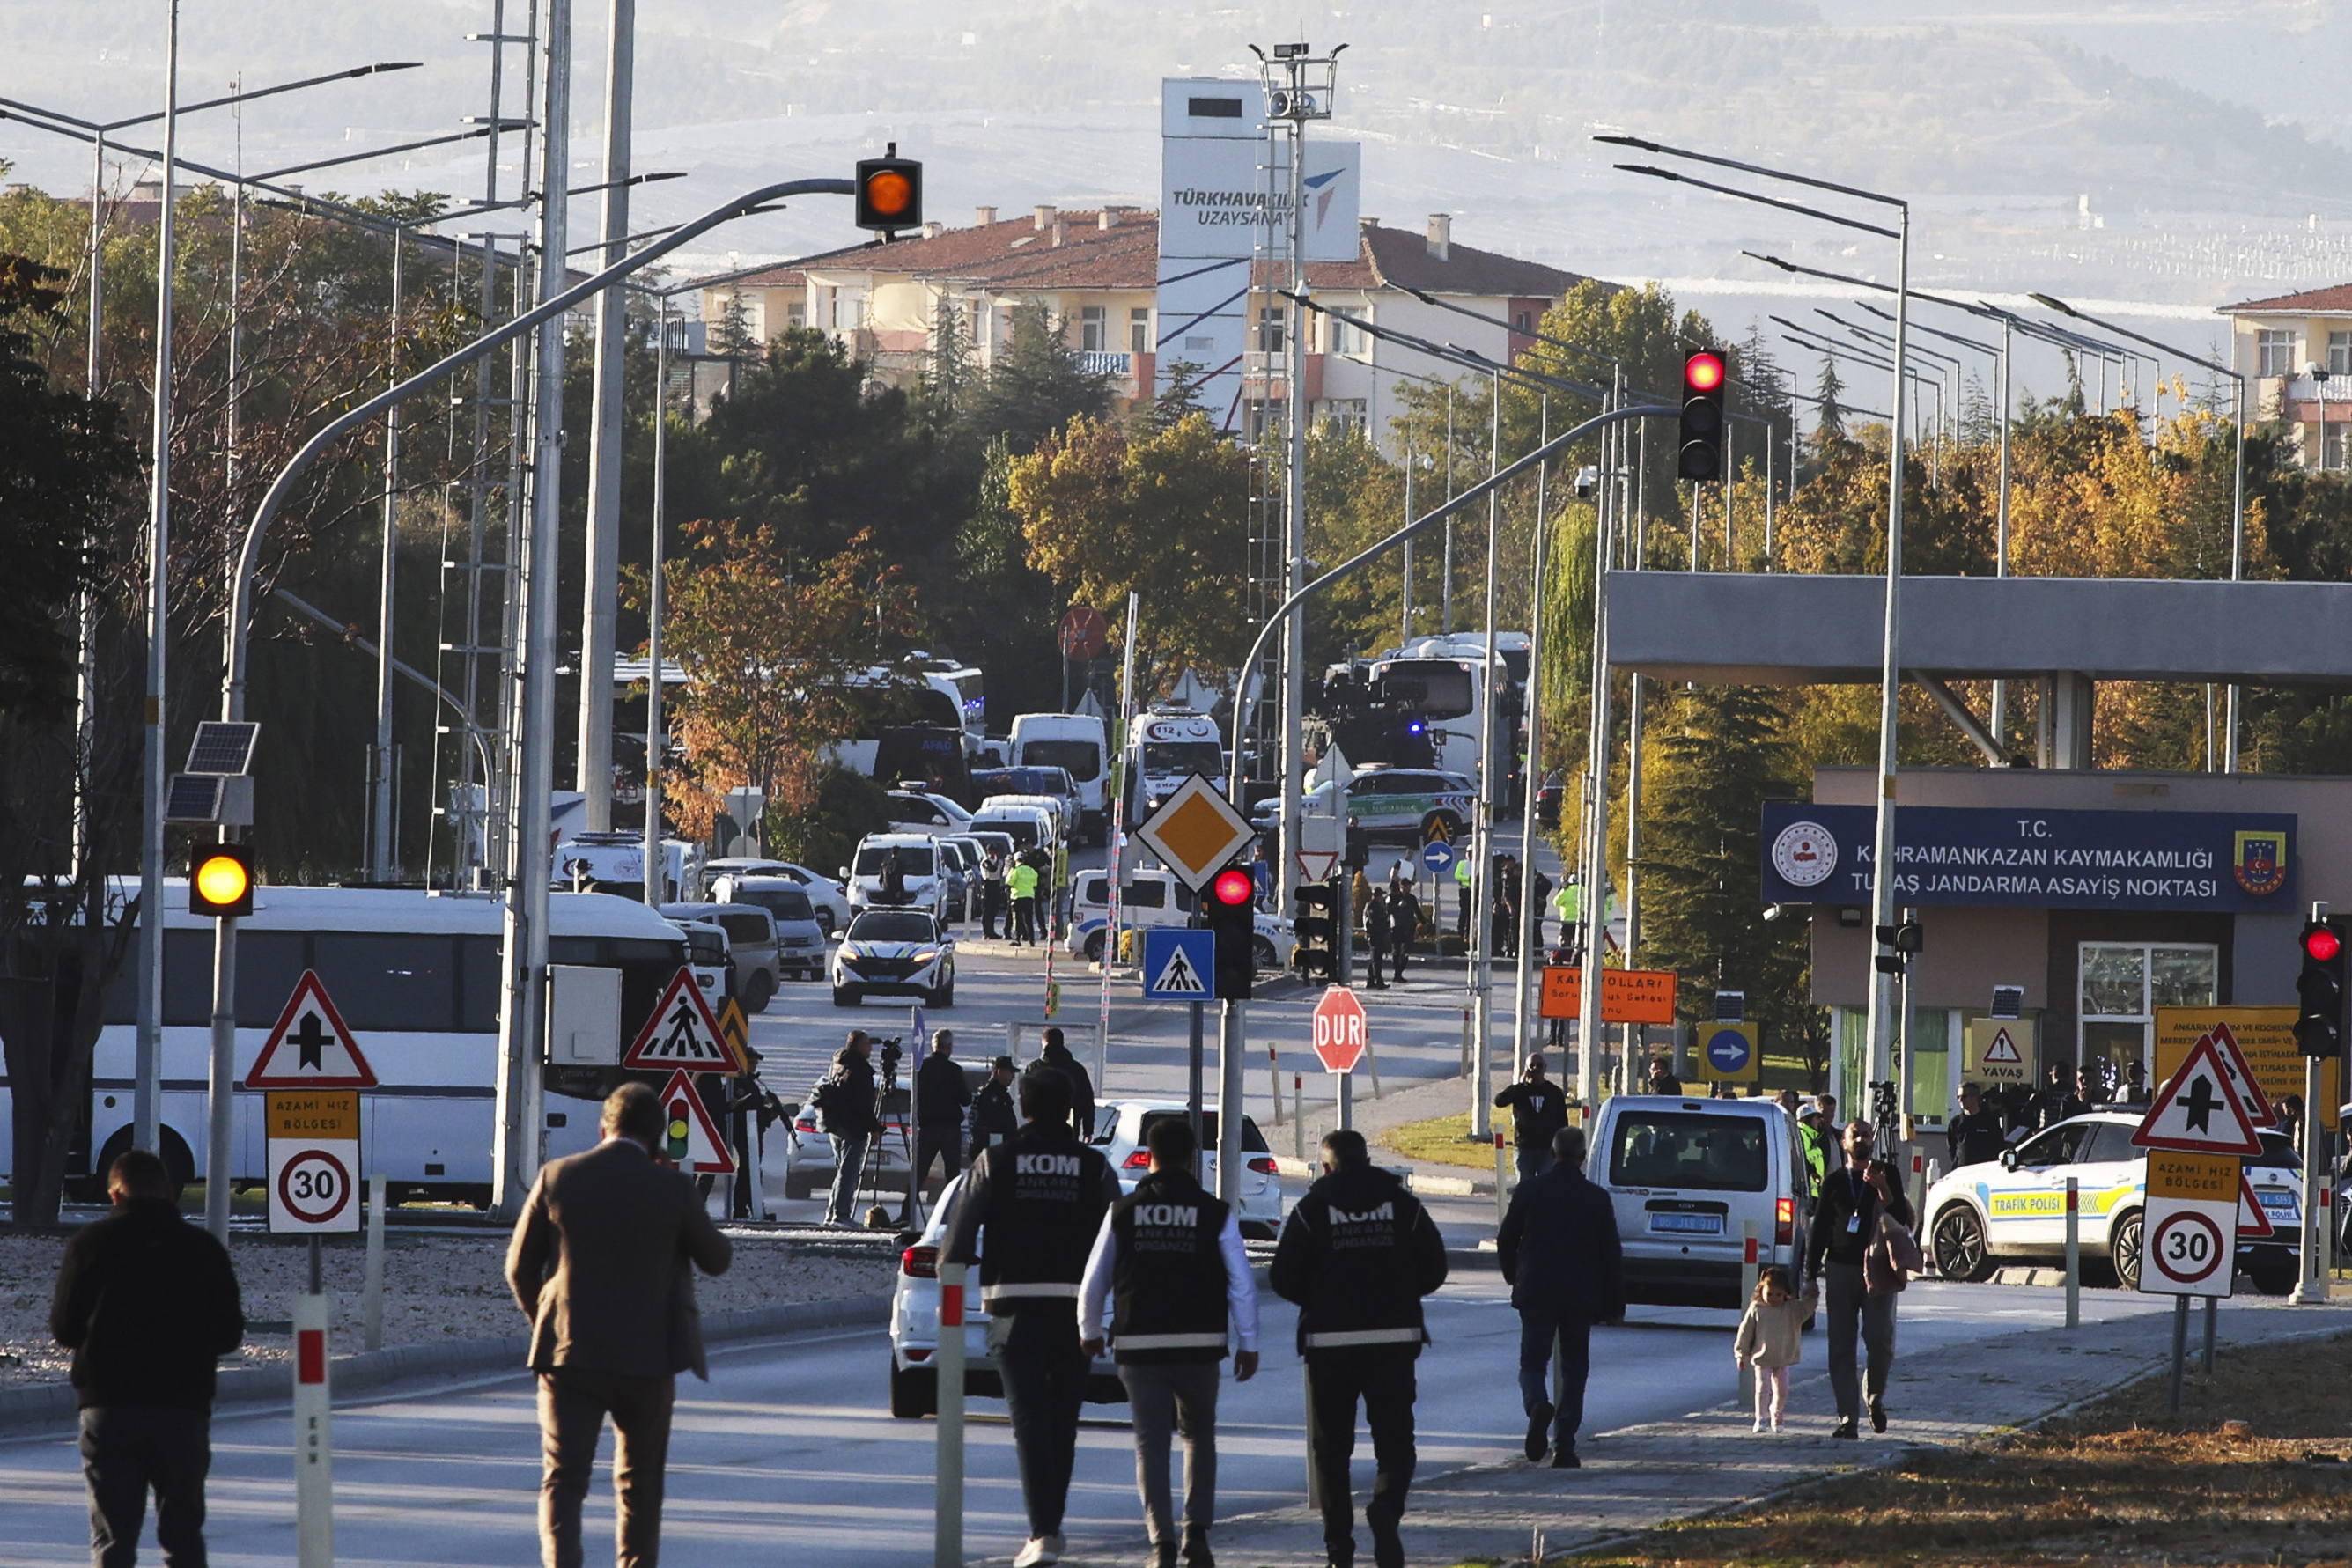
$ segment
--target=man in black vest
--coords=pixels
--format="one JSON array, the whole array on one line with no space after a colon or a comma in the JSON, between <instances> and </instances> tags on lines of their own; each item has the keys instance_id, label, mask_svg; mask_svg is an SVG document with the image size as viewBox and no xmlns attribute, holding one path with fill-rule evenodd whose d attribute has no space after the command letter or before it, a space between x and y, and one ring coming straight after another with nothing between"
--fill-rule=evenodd
<instances>
[{"instance_id":1,"label":"man in black vest","mask_svg":"<svg viewBox=\"0 0 2352 1568\"><path fill-rule=\"evenodd\" d=\"M1521 1319L1519 1384L1528 1424L1525 1450L1529 1460L1542 1459L1549 1428L1553 1468L1580 1468L1574 1439L1581 1423L1592 1325L1622 1319L1625 1305L1620 1237L1611 1198L1580 1172L1587 1141L1581 1129L1562 1125L1553 1136L1551 1166L1541 1175L1520 1183L1496 1236L1499 1265ZM1560 1398L1557 1411L1548 1395L1547 1377L1557 1344L1560 1364Z\"/></svg>"},{"instance_id":2,"label":"man in black vest","mask_svg":"<svg viewBox=\"0 0 2352 1568\"><path fill-rule=\"evenodd\" d=\"M1174 1522L1169 1470L1171 1424L1185 1440L1185 1491L1181 1542L1184 1568L1213 1568L1207 1535L1214 1516L1216 1398L1230 1314L1238 1346L1234 1358L1236 1382L1250 1380L1258 1366L1256 1294L1246 1254L1231 1206L1204 1193L1195 1175L1199 1152L1188 1120L1172 1114L1153 1122L1146 1136L1150 1169L1133 1192L1114 1205L1097 1236L1083 1283L1078 1314L1084 1349L1091 1359L1105 1347L1103 1317L1107 1296L1112 1308L1109 1338L1129 1397L1137 1450L1138 1482L1156 1568L1176 1568L1181 1540Z\"/></svg>"},{"instance_id":3,"label":"man in black vest","mask_svg":"<svg viewBox=\"0 0 2352 1568\"><path fill-rule=\"evenodd\" d=\"M1528 1055L1520 1079L1495 1095L1494 1106L1511 1110L1517 1173L1522 1183L1551 1167L1553 1135L1567 1124L1566 1099L1562 1088L1546 1076L1546 1061L1540 1053Z\"/></svg>"},{"instance_id":4,"label":"man in black vest","mask_svg":"<svg viewBox=\"0 0 2352 1568\"><path fill-rule=\"evenodd\" d=\"M1415 1462L1412 1416L1418 1350L1426 1340L1421 1299L1442 1286L1448 1273L1444 1241L1424 1209L1396 1177L1372 1166L1361 1134L1343 1129L1326 1135L1321 1147L1325 1175L1297 1201L1283 1228L1269 1281L1277 1294L1298 1305L1298 1347L1305 1363L1310 1503L1322 1511L1327 1554L1333 1568L1352 1568L1355 1550L1349 1475L1358 1402L1361 1400L1374 1450L1377 1475L1365 1512L1377 1568L1400 1568L1405 1559L1398 1529Z\"/></svg>"},{"instance_id":5,"label":"man in black vest","mask_svg":"<svg viewBox=\"0 0 2352 1568\"><path fill-rule=\"evenodd\" d=\"M948 1259L980 1265L981 1298L990 1316L989 1348L1003 1381L1030 1526L1030 1537L1014 1561L1016 1568L1034 1568L1059 1561L1062 1526L1090 1359L1080 1343L1076 1309L1088 1249L1121 1188L1105 1156L1080 1143L1070 1126L1071 1080L1050 1065L1034 1061L1021 1075L1018 1098L1024 1125L1010 1139L981 1152L961 1190L949 1229ZM984 1256L979 1246L982 1227L988 1239Z\"/></svg>"}]
</instances>

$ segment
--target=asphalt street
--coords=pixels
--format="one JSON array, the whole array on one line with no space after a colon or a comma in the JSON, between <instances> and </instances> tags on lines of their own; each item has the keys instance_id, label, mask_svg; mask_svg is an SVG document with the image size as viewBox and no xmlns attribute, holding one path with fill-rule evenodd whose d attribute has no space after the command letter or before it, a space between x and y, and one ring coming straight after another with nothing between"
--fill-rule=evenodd
<instances>
[{"instance_id":1,"label":"asphalt street","mask_svg":"<svg viewBox=\"0 0 2352 1568\"><path fill-rule=\"evenodd\" d=\"M875 1329L822 1333L714 1354L710 1385L683 1377L669 1470L664 1558L680 1566L737 1563L919 1568L930 1562L935 1425L887 1415L885 1339ZM393 1398L362 1396L334 1415L337 1561L349 1564L482 1568L534 1561L538 1446L530 1383L520 1373ZM1432 1344L1420 1362L1418 1419L1421 1476L1512 1457L1525 1430L1513 1383L1517 1324L1496 1274L1463 1272L1431 1301ZM1633 1323L1598 1331L1586 1435L1680 1416L1731 1397L1733 1313L1636 1308ZM1221 1410L1221 1516L1297 1504L1305 1484L1300 1385L1288 1308L1270 1301L1265 1329L1265 1368L1250 1385L1225 1384ZM284 1411L227 1411L216 1416L210 1500L211 1560L228 1568L290 1563L295 1548L290 1421ZM68 1435L0 1440L0 1513L9 1521L5 1560L29 1567L87 1562L87 1521L78 1458ZM1122 1406L1093 1406L1082 1435L1066 1533L1080 1561L1132 1563L1145 1555ZM2002 1335L2058 1322L2063 1309L2057 1291L1921 1282L1904 1296L1900 1343L1905 1352L1982 1342L1993 1374ZM1009 1432L998 1401L977 1400L970 1433L967 1545L972 1558L1009 1555L1025 1532ZM1819 1337L1811 1337L1791 1396L1793 1410L1818 1416L1830 1408ZM2163 1300L2090 1291L2084 1310L2091 1320L2166 1310ZM610 1479L602 1466L588 1507L592 1562L609 1537ZM1360 1443L1359 1501L1370 1480L1369 1455ZM1899 1386L1891 1441L1902 1437Z\"/></svg>"}]
</instances>

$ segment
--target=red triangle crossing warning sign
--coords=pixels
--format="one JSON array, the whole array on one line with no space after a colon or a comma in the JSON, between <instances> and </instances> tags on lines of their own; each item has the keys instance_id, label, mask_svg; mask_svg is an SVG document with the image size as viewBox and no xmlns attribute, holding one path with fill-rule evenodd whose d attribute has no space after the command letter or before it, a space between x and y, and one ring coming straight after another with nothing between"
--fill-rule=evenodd
<instances>
[{"instance_id":1,"label":"red triangle crossing warning sign","mask_svg":"<svg viewBox=\"0 0 2352 1568\"><path fill-rule=\"evenodd\" d=\"M666 989L660 1000L623 1060L624 1068L635 1070L682 1069L700 1072L741 1073L749 1067L709 1008L689 969L681 967Z\"/></svg>"},{"instance_id":2,"label":"red triangle crossing warning sign","mask_svg":"<svg viewBox=\"0 0 2352 1568\"><path fill-rule=\"evenodd\" d=\"M2226 1023L2216 1022L2210 1032L2218 1060L2257 1126L2277 1126L2281 1118L2261 1086Z\"/></svg>"},{"instance_id":3,"label":"red triangle crossing warning sign","mask_svg":"<svg viewBox=\"0 0 2352 1568\"><path fill-rule=\"evenodd\" d=\"M247 1090L367 1089L377 1087L378 1080L314 971L305 970L244 1081Z\"/></svg>"},{"instance_id":4,"label":"red triangle crossing warning sign","mask_svg":"<svg viewBox=\"0 0 2352 1568\"><path fill-rule=\"evenodd\" d=\"M2180 1066L2156 1096L2131 1142L2137 1147L2252 1156L2263 1150L2253 1120L2224 1066L2211 1035L2201 1036Z\"/></svg>"},{"instance_id":5,"label":"red triangle crossing warning sign","mask_svg":"<svg viewBox=\"0 0 2352 1568\"><path fill-rule=\"evenodd\" d=\"M2273 1237L2275 1231L2248 1177L2242 1168L2240 1198L2237 1220L2237 1236L2240 1242Z\"/></svg>"},{"instance_id":6,"label":"red triangle crossing warning sign","mask_svg":"<svg viewBox=\"0 0 2352 1568\"><path fill-rule=\"evenodd\" d=\"M736 1168L734 1160L685 1070L674 1071L659 1095L665 1116L665 1145L660 1151L685 1171L698 1175L731 1175Z\"/></svg>"}]
</instances>

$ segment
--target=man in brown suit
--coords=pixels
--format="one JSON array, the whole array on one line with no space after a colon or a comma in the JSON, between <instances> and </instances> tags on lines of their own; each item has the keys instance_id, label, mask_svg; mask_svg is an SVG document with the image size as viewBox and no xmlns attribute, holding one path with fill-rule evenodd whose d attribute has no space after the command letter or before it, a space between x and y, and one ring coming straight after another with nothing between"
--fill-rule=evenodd
<instances>
[{"instance_id":1,"label":"man in brown suit","mask_svg":"<svg viewBox=\"0 0 2352 1568\"><path fill-rule=\"evenodd\" d=\"M677 1372L689 1369L709 1380L689 1262L714 1276L729 1268L732 1248L710 1220L689 1176L653 1157L666 1127L658 1098L646 1084L629 1082L608 1096L600 1117L604 1141L593 1150L550 1163L541 1173L510 1241L506 1274L517 1301L533 1323L529 1364L537 1375L543 1463L540 1519L544 1568L582 1568L582 1511L604 1419L609 1414L615 1428L616 1560L621 1568L657 1568L665 1469Z\"/></svg>"}]
</instances>

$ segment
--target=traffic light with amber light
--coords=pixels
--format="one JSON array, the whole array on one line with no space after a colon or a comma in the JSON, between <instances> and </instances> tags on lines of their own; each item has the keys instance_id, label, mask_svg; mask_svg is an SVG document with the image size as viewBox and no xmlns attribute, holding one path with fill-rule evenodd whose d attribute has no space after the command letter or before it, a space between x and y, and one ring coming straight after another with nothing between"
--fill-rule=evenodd
<instances>
[{"instance_id":1,"label":"traffic light with amber light","mask_svg":"<svg viewBox=\"0 0 2352 1568\"><path fill-rule=\"evenodd\" d=\"M921 227L922 164L918 161L898 158L894 141L884 158L860 161L856 166L856 225L887 235Z\"/></svg>"},{"instance_id":2,"label":"traffic light with amber light","mask_svg":"<svg viewBox=\"0 0 2352 1568\"><path fill-rule=\"evenodd\" d=\"M1327 983L1338 983L1337 951L1336 889L1331 882L1298 883L1294 894L1293 936L1294 941L1293 963L1303 978L1318 978Z\"/></svg>"},{"instance_id":3,"label":"traffic light with amber light","mask_svg":"<svg viewBox=\"0 0 2352 1568\"><path fill-rule=\"evenodd\" d=\"M202 847L194 853L189 872L191 913L215 917L243 917L250 915L254 909L251 848L242 844L221 843Z\"/></svg>"},{"instance_id":4,"label":"traffic light with amber light","mask_svg":"<svg viewBox=\"0 0 2352 1568\"><path fill-rule=\"evenodd\" d=\"M2301 965L2297 983L2299 1015L2294 1028L2299 1053L2306 1057L2331 1058L2342 1055L2345 1029L2346 923L2333 917L2315 916L2305 923L2299 936Z\"/></svg>"},{"instance_id":5,"label":"traffic light with amber light","mask_svg":"<svg viewBox=\"0 0 2352 1568\"><path fill-rule=\"evenodd\" d=\"M1252 996L1256 966L1255 916L1255 877L1247 864L1236 862L1221 870L1207 886L1202 903L1204 924L1213 932L1214 944L1213 990L1218 999L1247 999Z\"/></svg>"},{"instance_id":6,"label":"traffic light with amber light","mask_svg":"<svg viewBox=\"0 0 2352 1568\"><path fill-rule=\"evenodd\" d=\"M1714 351L1702 350L1690 354L1685 361L1678 442L1678 477L1694 482L1708 482L1722 479L1726 366L1721 357Z\"/></svg>"}]
</instances>

